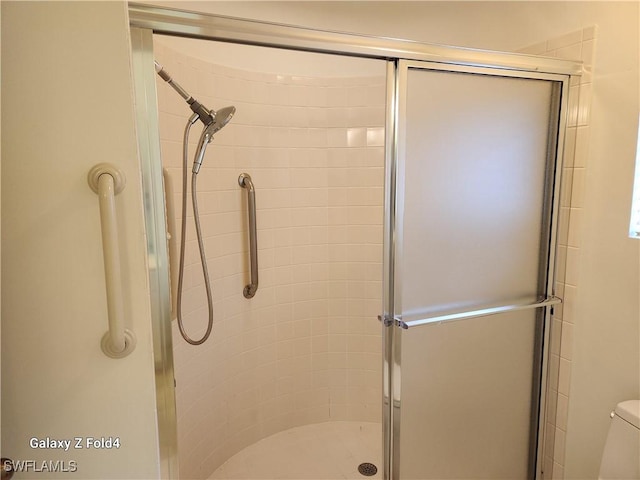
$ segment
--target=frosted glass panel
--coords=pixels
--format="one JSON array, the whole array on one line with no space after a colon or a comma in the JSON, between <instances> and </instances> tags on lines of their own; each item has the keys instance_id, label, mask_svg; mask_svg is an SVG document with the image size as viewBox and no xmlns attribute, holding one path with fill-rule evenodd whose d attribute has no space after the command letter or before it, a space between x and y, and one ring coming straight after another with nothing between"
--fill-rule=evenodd
<instances>
[{"instance_id":1,"label":"frosted glass panel","mask_svg":"<svg viewBox=\"0 0 640 480\"><path fill-rule=\"evenodd\" d=\"M533 340L536 310L497 315L465 321L419 327L402 331L402 388L400 452L400 479L505 479L514 480L527 478L533 357Z\"/></svg>"},{"instance_id":2,"label":"frosted glass panel","mask_svg":"<svg viewBox=\"0 0 640 480\"><path fill-rule=\"evenodd\" d=\"M404 317L416 312L457 310L475 306L536 297L538 290L539 258L551 88L551 82L438 71L409 70L406 115L406 135L402 286L402 309Z\"/></svg>"},{"instance_id":3,"label":"frosted glass panel","mask_svg":"<svg viewBox=\"0 0 640 480\"><path fill-rule=\"evenodd\" d=\"M402 189L399 268L396 272L396 311L406 321L436 314L455 313L486 307L532 302L545 295L549 233L550 175L550 118L556 119L556 112L551 112L554 88L552 81L409 68L400 85L407 96L401 100L399 128L401 133L400 176ZM532 430L537 414L538 336L545 316L540 308L445 323L420 326L398 331L394 382L397 399L395 414L400 416L396 471L401 479L526 479L530 475L531 463Z\"/></svg>"}]
</instances>

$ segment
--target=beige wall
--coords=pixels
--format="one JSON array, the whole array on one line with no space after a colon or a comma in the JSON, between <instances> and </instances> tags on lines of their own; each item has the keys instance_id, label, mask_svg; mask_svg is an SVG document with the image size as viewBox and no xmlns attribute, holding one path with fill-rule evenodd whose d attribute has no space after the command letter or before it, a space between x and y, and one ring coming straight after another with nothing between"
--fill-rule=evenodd
<instances>
[{"instance_id":1,"label":"beige wall","mask_svg":"<svg viewBox=\"0 0 640 480\"><path fill-rule=\"evenodd\" d=\"M77 461L77 472L66 475L90 479L131 478L146 479L159 477L149 299L139 169L135 139L126 5L122 3L2 2L2 156L2 437L2 455L18 460L54 461ZM136 350L125 359L115 360L104 356L98 344L107 327L105 292L97 196L90 190L86 179L88 170L98 162L112 162L124 171L128 184L117 200L122 251L126 322L139 338ZM72 449L68 451L31 449L29 441L31 437L61 439L80 437L120 437L121 446L118 450ZM60 478L61 473L31 473L19 478Z\"/></svg>"},{"instance_id":2,"label":"beige wall","mask_svg":"<svg viewBox=\"0 0 640 480\"><path fill-rule=\"evenodd\" d=\"M640 398L640 353L638 241L627 237L634 170L635 147L638 128L638 66L640 41L638 35L638 2L620 6L617 15L603 13L598 20L598 31L595 55L590 126L583 205L581 253L578 259L577 279L579 286L576 300L572 363L565 460L565 478L596 478L609 422L608 413L622 400Z\"/></svg>"}]
</instances>

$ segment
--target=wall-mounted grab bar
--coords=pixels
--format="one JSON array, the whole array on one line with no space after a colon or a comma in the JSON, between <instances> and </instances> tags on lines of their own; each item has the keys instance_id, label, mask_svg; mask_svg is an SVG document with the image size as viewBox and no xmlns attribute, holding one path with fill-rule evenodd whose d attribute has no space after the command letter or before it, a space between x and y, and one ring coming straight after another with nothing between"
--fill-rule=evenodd
<instances>
[{"instance_id":1,"label":"wall-mounted grab bar","mask_svg":"<svg viewBox=\"0 0 640 480\"><path fill-rule=\"evenodd\" d=\"M134 350L136 343L136 338L133 332L124 327L124 303L121 283L120 256L118 244L117 215L116 217L115 195L123 190L126 182L123 173L110 164L103 163L94 166L88 173L88 182L93 191L98 194L100 211L103 249L109 329L102 338L101 347L104 353L111 358L123 358Z\"/></svg>"},{"instance_id":2,"label":"wall-mounted grab bar","mask_svg":"<svg viewBox=\"0 0 640 480\"><path fill-rule=\"evenodd\" d=\"M244 287L243 294L245 298L252 298L255 294L258 288L258 269L257 246L256 208L255 197L255 190L250 175L246 173L242 173L238 179L239 186L248 190L248 212L249 234L250 264L250 283Z\"/></svg>"},{"instance_id":3,"label":"wall-mounted grab bar","mask_svg":"<svg viewBox=\"0 0 640 480\"><path fill-rule=\"evenodd\" d=\"M167 169L163 168L164 191L165 199L165 210L167 225L167 232L169 263L171 302L171 319L177 319L177 297L178 275L179 269L178 238L175 222L176 216L174 202L174 193L173 182Z\"/></svg>"}]
</instances>

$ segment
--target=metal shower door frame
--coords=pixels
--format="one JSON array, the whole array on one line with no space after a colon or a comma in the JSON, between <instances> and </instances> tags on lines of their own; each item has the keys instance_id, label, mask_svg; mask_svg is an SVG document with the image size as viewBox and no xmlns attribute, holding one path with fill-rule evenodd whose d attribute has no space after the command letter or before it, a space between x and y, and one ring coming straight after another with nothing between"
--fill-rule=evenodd
<instances>
[{"instance_id":1,"label":"metal shower door frame","mask_svg":"<svg viewBox=\"0 0 640 480\"><path fill-rule=\"evenodd\" d=\"M153 33L249 45L383 60L387 62L387 109L385 131L385 171L383 287L382 321L387 326L383 329L383 404L384 478L396 480L393 455L394 443L392 392L395 363L394 356L395 329L393 320L395 289L394 285L397 237L398 160L399 142L398 132L399 78L401 61L430 62L435 68L484 69L485 73L536 78L546 75L562 77L562 115L556 152L561 156L566 118L569 77L581 74L581 64L571 61L511 53L487 51L423 43L412 41L328 31L200 13L129 2L128 10L132 36L133 65L139 150L144 194L145 223L148 250L158 414L158 428L162 478L178 478L175 398L171 328L171 310L161 161L160 157L152 39Z\"/></svg>"},{"instance_id":2,"label":"metal shower door frame","mask_svg":"<svg viewBox=\"0 0 640 480\"><path fill-rule=\"evenodd\" d=\"M135 107L136 134L138 141L139 162L141 172L147 253L155 374L158 446L161 478L179 479L177 436L177 419L173 354L172 323L172 307L168 243L167 238L168 229L165 213L165 198L160 147L159 125L153 50L153 34L151 30L131 27L132 65Z\"/></svg>"},{"instance_id":3,"label":"metal shower door frame","mask_svg":"<svg viewBox=\"0 0 640 480\"><path fill-rule=\"evenodd\" d=\"M550 336L550 325L553 305L561 303L561 299L554 295L556 279L556 258L560 205L560 188L563 165L565 132L568 122L570 75L536 72L526 72L497 68L486 68L469 65L455 65L407 60L399 60L395 68L388 71L389 92L393 91L393 111L387 120L391 131L387 131L388 151L393 160L387 163L385 199L385 244L385 280L384 314L380 317L389 328L385 329L385 376L385 401L388 406L385 412L385 426L389 425L389 431L385 438L385 474L387 479L400 480L401 447L400 440L402 353L402 332L408 329L430 324L464 320L518 310L537 309L542 328L536 341L536 360L539 367L539 378L533 378L534 394L531 418L531 430L529 454L529 479L541 478L543 454ZM548 129L545 203L543 207L543 234L539 262L541 268L538 284L545 297L528 304L512 304L408 320L402 318L401 273L403 236L405 139L406 131L406 102L408 73L411 69L472 74L546 81L552 82L552 99Z\"/></svg>"}]
</instances>

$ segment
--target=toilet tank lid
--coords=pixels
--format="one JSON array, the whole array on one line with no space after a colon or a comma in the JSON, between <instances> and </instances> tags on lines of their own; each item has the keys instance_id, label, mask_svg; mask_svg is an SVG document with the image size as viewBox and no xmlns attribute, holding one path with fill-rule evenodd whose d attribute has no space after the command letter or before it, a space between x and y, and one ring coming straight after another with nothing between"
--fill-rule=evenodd
<instances>
[{"instance_id":1,"label":"toilet tank lid","mask_svg":"<svg viewBox=\"0 0 640 480\"><path fill-rule=\"evenodd\" d=\"M616 406L615 410L615 414L633 425L637 428L640 428L640 400L630 400L621 402Z\"/></svg>"}]
</instances>

